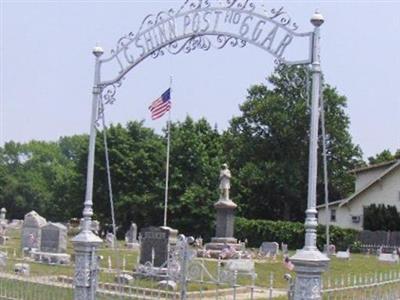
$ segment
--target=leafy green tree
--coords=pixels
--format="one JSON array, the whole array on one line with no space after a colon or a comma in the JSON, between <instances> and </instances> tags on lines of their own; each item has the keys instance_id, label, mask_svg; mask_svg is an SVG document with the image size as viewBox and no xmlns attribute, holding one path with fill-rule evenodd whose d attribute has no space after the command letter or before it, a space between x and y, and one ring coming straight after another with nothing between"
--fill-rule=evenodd
<instances>
[{"instance_id":1,"label":"leafy green tree","mask_svg":"<svg viewBox=\"0 0 400 300\"><path fill-rule=\"evenodd\" d=\"M270 88L263 84L254 86L249 89L247 99L240 107L241 115L232 119L230 128L224 135L224 146L235 174L233 188L240 206L241 214L247 218L270 219L303 220L307 194L308 154L310 109L305 94L305 86L292 84L298 77L304 79L307 75L307 70L303 68L279 68L269 79ZM353 179L347 172L361 159L361 150L353 144L348 130L349 126L349 119L344 110L346 106L346 97L338 95L335 89L326 84L324 88L324 96L326 108L326 124L330 187L330 199L335 200L342 198L352 189ZM319 198L322 199L322 175L318 181ZM320 163L320 176L322 168Z\"/></svg>"},{"instance_id":2,"label":"leafy green tree","mask_svg":"<svg viewBox=\"0 0 400 300\"><path fill-rule=\"evenodd\" d=\"M163 168L165 157L165 147L163 139L151 129L143 127L143 122L128 122L126 128L120 125L113 125L107 130L107 135L114 203L118 223L128 227L129 221L135 221L139 226L148 225L161 225L154 221L161 219L162 214ZM97 218L103 223L111 223L111 214L108 190L103 135L101 131L97 137L96 146L95 177L94 192L94 206Z\"/></svg>"},{"instance_id":3,"label":"leafy green tree","mask_svg":"<svg viewBox=\"0 0 400 300\"><path fill-rule=\"evenodd\" d=\"M368 157L368 161L370 165L375 164L381 163L394 160L396 159L400 159L400 150L399 148L395 154L392 154L390 150L386 149L381 152L377 154L374 156Z\"/></svg>"},{"instance_id":4,"label":"leafy green tree","mask_svg":"<svg viewBox=\"0 0 400 300\"><path fill-rule=\"evenodd\" d=\"M213 204L218 198L218 176L221 163L222 149L219 133L209 125L207 121L203 119L196 122L188 117L184 122L171 123L170 180L168 214L168 225L187 233L196 234L210 235L213 229L212 222L214 218ZM125 229L131 221L135 221L140 226L163 225L165 178L166 144L166 135L162 137L156 134L151 130L144 127L142 122L130 122L126 128L120 125L114 125L110 127L107 133L112 184L117 220ZM97 138L96 150L95 182L94 202L96 217L104 223L111 223L106 169L104 153L103 136L101 132Z\"/></svg>"},{"instance_id":5,"label":"leafy green tree","mask_svg":"<svg viewBox=\"0 0 400 300\"><path fill-rule=\"evenodd\" d=\"M21 144L12 142L6 143L0 152L0 163L3 174L5 171L7 175L3 180L2 191L0 198L1 204L9 210L9 217L22 218L24 214L31 210L35 210L44 215L57 220L66 220L68 215L67 210L70 198L67 192L70 186L69 182L74 176L74 162L66 158L61 151L57 143L51 142L30 141L29 143Z\"/></svg>"},{"instance_id":6,"label":"leafy green tree","mask_svg":"<svg viewBox=\"0 0 400 300\"><path fill-rule=\"evenodd\" d=\"M223 160L221 138L217 130L212 128L205 119L201 119L197 122L188 117L182 122L178 122L171 125L170 193L169 216L169 224L173 227L178 228L189 234L198 235L202 234L204 237L208 237L212 234L214 229L213 222L215 218L215 211L213 205L218 199L218 183L219 171Z\"/></svg>"}]
</instances>

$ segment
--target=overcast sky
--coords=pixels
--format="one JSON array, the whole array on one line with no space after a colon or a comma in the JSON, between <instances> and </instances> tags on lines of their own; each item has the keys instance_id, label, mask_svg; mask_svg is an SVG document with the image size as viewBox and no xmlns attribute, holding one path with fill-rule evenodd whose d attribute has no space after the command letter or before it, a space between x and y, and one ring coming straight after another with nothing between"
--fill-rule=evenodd
<instances>
[{"instance_id":1,"label":"overcast sky","mask_svg":"<svg viewBox=\"0 0 400 300\"><path fill-rule=\"evenodd\" d=\"M137 31L143 18L148 14L171 8L178 8L184 1L1 1L1 28L0 145L11 140L23 142L33 139L54 140L62 136L89 132L91 93L93 81L94 59L91 50L98 42L108 55L121 35ZM299 25L299 32L311 31L310 17L316 8L324 15L326 22L321 28L322 66L327 82L348 98L347 112L351 120L351 132L354 142L360 145L366 157L386 149L394 150L400 148L400 1L253 1L265 5L266 9L284 7ZM165 124L165 118L153 122L146 107L169 86L169 77L173 75L173 120L183 120L187 114L197 119L203 116L221 129L225 129L231 117L239 114L239 105L245 100L247 89L253 84L262 83L273 70L274 64L272 56L256 47L249 45L241 49L227 47L221 50L199 51L190 54L166 55L156 59L148 58L129 73L117 93L117 102L106 110L107 121L115 123L136 120L145 120L145 125L160 130Z\"/></svg>"}]
</instances>

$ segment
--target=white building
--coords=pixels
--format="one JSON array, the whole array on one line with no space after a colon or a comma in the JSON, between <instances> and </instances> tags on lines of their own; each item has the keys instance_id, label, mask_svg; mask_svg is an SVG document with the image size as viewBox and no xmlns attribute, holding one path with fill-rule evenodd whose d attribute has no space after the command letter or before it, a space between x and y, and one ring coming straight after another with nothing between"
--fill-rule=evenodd
<instances>
[{"instance_id":1,"label":"white building","mask_svg":"<svg viewBox=\"0 0 400 300\"><path fill-rule=\"evenodd\" d=\"M351 228L359 230L363 230L363 218L364 208L372 204L381 204L395 206L400 213L400 160L395 160L358 169L353 171L356 177L355 186L355 192L348 198L329 203L328 214L329 214L330 224L344 228ZM325 205L317 205L318 213L318 219L319 223L325 225L326 221Z\"/></svg>"}]
</instances>

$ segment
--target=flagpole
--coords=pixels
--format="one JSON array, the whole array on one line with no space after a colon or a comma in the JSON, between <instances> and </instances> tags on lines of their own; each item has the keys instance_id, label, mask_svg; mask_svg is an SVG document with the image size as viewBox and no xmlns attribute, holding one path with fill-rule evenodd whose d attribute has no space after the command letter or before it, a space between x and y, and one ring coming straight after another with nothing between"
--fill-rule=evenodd
<instances>
[{"instance_id":1,"label":"flagpole","mask_svg":"<svg viewBox=\"0 0 400 300\"><path fill-rule=\"evenodd\" d=\"M170 133L171 113L171 109L170 108L168 113L167 130L167 145L166 166L166 170L165 191L164 212L164 225L162 226L166 227L167 225L167 220L168 200L169 180L169 169L170 149L170 138L171 134ZM172 91L172 76L170 76L170 94Z\"/></svg>"}]
</instances>

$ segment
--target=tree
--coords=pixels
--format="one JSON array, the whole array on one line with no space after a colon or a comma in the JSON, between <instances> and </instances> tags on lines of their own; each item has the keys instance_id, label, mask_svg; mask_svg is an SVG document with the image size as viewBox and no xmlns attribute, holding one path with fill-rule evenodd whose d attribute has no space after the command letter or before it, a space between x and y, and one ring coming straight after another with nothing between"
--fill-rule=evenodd
<instances>
[{"instance_id":1,"label":"tree","mask_svg":"<svg viewBox=\"0 0 400 300\"><path fill-rule=\"evenodd\" d=\"M28 143L22 144L11 142L5 144L4 148L0 149L1 180L3 183L0 198L0 203L8 209L10 218L22 218L24 214L31 210L35 210L39 213L59 221L65 221L68 214L68 210L71 198L68 195L70 188L70 182L75 176L74 170L75 162L67 159L60 150L58 144L54 142L29 141Z\"/></svg>"},{"instance_id":2,"label":"tree","mask_svg":"<svg viewBox=\"0 0 400 300\"><path fill-rule=\"evenodd\" d=\"M399 149L394 153L396 154L392 154L390 150L386 149L381 152L377 154L374 156L368 157L368 161L370 165L375 164L381 163L394 160L396 159L400 159L400 149Z\"/></svg>"},{"instance_id":3,"label":"tree","mask_svg":"<svg viewBox=\"0 0 400 300\"><path fill-rule=\"evenodd\" d=\"M116 215L118 224L128 227L131 221L137 222L139 226L150 225L161 225L157 221L162 219L163 171L163 166L165 159L165 147L163 139L152 130L143 126L143 122L130 122L124 127L120 124L110 126L107 133L112 184ZM111 223L111 217L103 139L103 135L101 131L97 137L96 146L95 176L94 189L94 205L97 219L104 223Z\"/></svg>"},{"instance_id":4,"label":"tree","mask_svg":"<svg viewBox=\"0 0 400 300\"><path fill-rule=\"evenodd\" d=\"M222 154L222 147L219 133L209 125L207 121L203 119L196 122L188 117L184 122L171 123L170 184L168 214L168 225L185 233L209 236L213 229L212 221L214 217L213 203L217 201L218 195L218 177ZM166 138L155 134L152 129L144 128L142 122L130 122L125 129L122 125L112 125L107 132L114 201L116 210L117 222L125 228L134 220L140 227L152 225L163 225L166 148ZM97 218L103 223L111 223L104 152L103 136L101 132L97 138L94 195L94 204Z\"/></svg>"},{"instance_id":5,"label":"tree","mask_svg":"<svg viewBox=\"0 0 400 300\"><path fill-rule=\"evenodd\" d=\"M247 99L240 107L241 115L232 119L230 128L224 135L224 146L235 175L232 194L236 194L242 216L249 218L270 219L303 220L307 194L308 154L310 109L304 91L306 86L292 84L296 79L300 78L302 83L307 76L307 69L295 67L277 68L273 75L269 77L270 88L263 84L254 86L249 89ZM330 198L335 201L350 192L353 184L352 177L348 173L361 158L361 152L358 146L353 145L349 131L349 119L344 110L346 106L346 97L338 95L334 88L324 85L324 96L326 107L326 115L327 141L330 182ZM318 177L318 196L322 200L322 176ZM322 168L320 163L320 176Z\"/></svg>"},{"instance_id":6,"label":"tree","mask_svg":"<svg viewBox=\"0 0 400 300\"><path fill-rule=\"evenodd\" d=\"M185 233L195 235L203 234L203 237L209 237L212 233L214 229L213 222L215 218L215 211L213 205L218 199L218 181L219 171L223 160L221 138L217 130L212 128L205 119L201 119L197 122L188 117L182 122L177 122L172 124L171 129L171 138L170 193L169 216L169 224L174 227L184 230Z\"/></svg>"}]
</instances>

